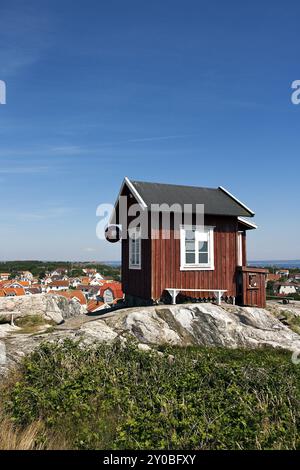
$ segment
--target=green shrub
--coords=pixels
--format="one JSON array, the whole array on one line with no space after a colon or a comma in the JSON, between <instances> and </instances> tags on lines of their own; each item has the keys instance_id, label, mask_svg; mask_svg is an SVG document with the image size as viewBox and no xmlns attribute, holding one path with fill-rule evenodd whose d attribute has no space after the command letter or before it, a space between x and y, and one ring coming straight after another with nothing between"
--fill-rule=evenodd
<instances>
[{"instance_id":1,"label":"green shrub","mask_svg":"<svg viewBox=\"0 0 300 470\"><path fill-rule=\"evenodd\" d=\"M299 430L299 399L300 367L292 364L289 353L271 350L256 351L198 348L165 348L163 356L154 351L150 353L137 350L135 344L128 341L125 349L121 344L89 346L67 340L62 344L45 344L24 360L21 377L9 390L5 399L7 411L18 425L26 426L37 420L42 420L49 432L61 433L67 441L69 448L94 449L300 449ZM174 360L170 362L169 354L174 355Z\"/></svg>"},{"instance_id":2,"label":"green shrub","mask_svg":"<svg viewBox=\"0 0 300 470\"><path fill-rule=\"evenodd\" d=\"M27 316L17 318L14 322L17 326L22 327L31 327L44 325L46 323L42 316L38 315L25 315Z\"/></svg>"}]
</instances>

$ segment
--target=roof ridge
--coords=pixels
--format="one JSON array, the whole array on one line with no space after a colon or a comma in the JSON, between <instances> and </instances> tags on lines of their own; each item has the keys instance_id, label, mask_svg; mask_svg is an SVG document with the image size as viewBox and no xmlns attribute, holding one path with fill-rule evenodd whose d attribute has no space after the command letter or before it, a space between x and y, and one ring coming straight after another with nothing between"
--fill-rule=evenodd
<instances>
[{"instance_id":1,"label":"roof ridge","mask_svg":"<svg viewBox=\"0 0 300 470\"><path fill-rule=\"evenodd\" d=\"M216 191L220 190L220 187L215 188L215 187L200 186L188 185L179 184L171 183L166 183L150 181L132 180L130 178L131 183L136 184L134 183L148 184L152 184L164 186L186 187L190 188L201 189L218 190Z\"/></svg>"}]
</instances>

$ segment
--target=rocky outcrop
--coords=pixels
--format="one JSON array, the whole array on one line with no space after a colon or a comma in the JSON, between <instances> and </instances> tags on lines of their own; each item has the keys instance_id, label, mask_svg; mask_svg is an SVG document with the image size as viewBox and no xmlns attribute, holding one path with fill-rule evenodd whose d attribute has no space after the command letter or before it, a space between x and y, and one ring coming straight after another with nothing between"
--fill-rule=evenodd
<instances>
[{"instance_id":1,"label":"rocky outcrop","mask_svg":"<svg viewBox=\"0 0 300 470\"><path fill-rule=\"evenodd\" d=\"M211 304L185 305L150 307L125 309L106 319L87 323L82 326L79 333L84 336L91 336L100 341L113 340L117 335L122 337L128 334L137 338L140 343L153 344L171 344L181 346L193 345L226 347L231 348L260 348L266 346L291 350L300 349L300 336L293 332L279 321L270 313L264 309L245 307L221 307Z\"/></svg>"},{"instance_id":2,"label":"rocky outcrop","mask_svg":"<svg viewBox=\"0 0 300 470\"><path fill-rule=\"evenodd\" d=\"M5 372L14 364L18 363L23 356L31 351L43 341L53 341L62 340L67 337L74 339L80 339L84 342L102 342L109 343L119 338L125 342L129 336L136 338L141 350L147 350L154 345L167 344L181 346L189 345L234 348L256 348L271 347L300 352L300 336L284 325L273 315L265 309L233 306L220 307L212 304L183 304L172 306L142 307L130 308L116 311L98 318L84 316L80 317L67 319L63 325L50 332L45 331L29 335L24 334L16 327L5 325L0 326L0 365L0 374Z\"/></svg>"},{"instance_id":3,"label":"rocky outcrop","mask_svg":"<svg viewBox=\"0 0 300 470\"><path fill-rule=\"evenodd\" d=\"M0 317L1 321L10 321L12 313L14 319L37 315L41 317L46 321L51 321L57 324L62 323L65 319L82 314L81 305L76 301L69 300L61 296L44 294L38 294L34 295L0 298Z\"/></svg>"}]
</instances>

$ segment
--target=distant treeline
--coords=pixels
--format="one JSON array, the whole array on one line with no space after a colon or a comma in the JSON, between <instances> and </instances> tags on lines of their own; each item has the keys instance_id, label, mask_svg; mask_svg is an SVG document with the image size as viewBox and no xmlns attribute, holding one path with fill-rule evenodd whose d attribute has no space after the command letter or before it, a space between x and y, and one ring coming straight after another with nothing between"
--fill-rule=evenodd
<instances>
[{"instance_id":1,"label":"distant treeline","mask_svg":"<svg viewBox=\"0 0 300 470\"><path fill-rule=\"evenodd\" d=\"M80 276L82 273L82 269L89 268L95 268L100 273L105 276L110 276L116 279L120 279L120 267L94 263L75 262L55 261L56 262L48 261L27 260L25 261L14 261L0 262L0 272L8 272L14 275L21 271L30 271L34 277L43 277L46 272L51 272L58 268L63 268L67 269L70 276Z\"/></svg>"}]
</instances>

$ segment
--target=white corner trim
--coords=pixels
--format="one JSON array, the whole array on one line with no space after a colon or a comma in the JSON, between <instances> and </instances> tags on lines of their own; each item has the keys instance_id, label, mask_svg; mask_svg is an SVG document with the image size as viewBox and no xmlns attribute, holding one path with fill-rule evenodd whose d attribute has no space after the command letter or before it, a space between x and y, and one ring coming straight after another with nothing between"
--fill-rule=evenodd
<instances>
[{"instance_id":1,"label":"white corner trim","mask_svg":"<svg viewBox=\"0 0 300 470\"><path fill-rule=\"evenodd\" d=\"M124 184L123 182L122 189L123 189L125 183L127 186L135 197L143 209L147 209L147 205L142 198L128 177L125 177L124 180Z\"/></svg>"},{"instance_id":2,"label":"white corner trim","mask_svg":"<svg viewBox=\"0 0 300 470\"><path fill-rule=\"evenodd\" d=\"M244 224L254 229L256 229L259 227L254 223L250 222L241 217L238 217L238 221L239 221Z\"/></svg>"},{"instance_id":3,"label":"white corner trim","mask_svg":"<svg viewBox=\"0 0 300 470\"><path fill-rule=\"evenodd\" d=\"M221 186L219 186L219 190L220 189L226 194L239 204L241 206L245 209L253 216L256 214L248 207L238 199L231 193L223 187Z\"/></svg>"}]
</instances>

